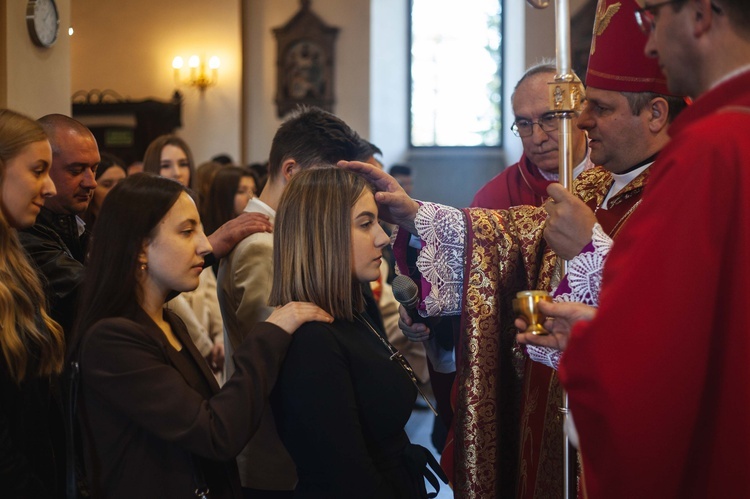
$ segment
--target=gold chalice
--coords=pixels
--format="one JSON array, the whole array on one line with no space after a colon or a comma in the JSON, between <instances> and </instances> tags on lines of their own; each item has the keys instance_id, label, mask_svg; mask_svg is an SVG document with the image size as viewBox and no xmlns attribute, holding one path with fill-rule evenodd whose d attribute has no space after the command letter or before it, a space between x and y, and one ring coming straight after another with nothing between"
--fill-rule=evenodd
<instances>
[{"instance_id":1,"label":"gold chalice","mask_svg":"<svg viewBox=\"0 0 750 499\"><path fill-rule=\"evenodd\" d=\"M536 335L546 335L551 334L543 327L546 317L539 309L537 304L541 301L546 301L551 302L552 298L547 291L537 290L519 291L512 303L514 311L518 316L523 318L527 324L527 328L522 333L530 333Z\"/></svg>"}]
</instances>

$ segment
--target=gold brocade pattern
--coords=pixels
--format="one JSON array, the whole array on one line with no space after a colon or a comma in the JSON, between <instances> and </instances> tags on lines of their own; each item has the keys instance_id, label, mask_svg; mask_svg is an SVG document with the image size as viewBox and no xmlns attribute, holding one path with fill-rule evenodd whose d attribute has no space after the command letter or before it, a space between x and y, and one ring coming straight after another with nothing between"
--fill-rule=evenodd
<instances>
[{"instance_id":1,"label":"gold brocade pattern","mask_svg":"<svg viewBox=\"0 0 750 499\"><path fill-rule=\"evenodd\" d=\"M550 445L543 444L541 452L549 454L558 439L561 453L562 427L558 411L561 390L555 374L550 380L550 395L547 400L538 400L534 393L525 393L527 407L521 408L520 400L527 387L522 385L523 368L514 357L515 335L511 302L517 291L524 289L544 289L550 291L557 258L543 241L543 230L546 214L542 208L523 206L504 210L466 209L467 244L461 343L461 354L457 376L457 395L455 411L455 497L463 498L515 497L519 489L535 486L524 479L528 465L519 454L519 440L543 437L528 434L527 422L530 402L546 411L544 437L550 439ZM597 206L603 201L612 184L611 174L600 167L583 172L574 184L574 192L586 202L595 197ZM648 175L648 169L610 201L610 207L640 193ZM548 459L540 473L554 472L562 476L555 459Z\"/></svg>"},{"instance_id":2,"label":"gold brocade pattern","mask_svg":"<svg viewBox=\"0 0 750 499\"><path fill-rule=\"evenodd\" d=\"M527 446L534 449L534 435L529 425L529 419L532 413L537 410L539 395L539 389L529 387L528 378L524 385L524 392L526 395L526 403L522 410L522 414L520 430L520 444L521 450ZM519 465L519 472L518 491L520 496L526 495L528 484L528 461L525 459L521 459ZM533 451L532 449L530 458L533 459Z\"/></svg>"},{"instance_id":3,"label":"gold brocade pattern","mask_svg":"<svg viewBox=\"0 0 750 499\"><path fill-rule=\"evenodd\" d=\"M535 499L559 499L563 490L563 463L561 457L564 442L563 419L559 409L562 405L563 399L563 391L556 372L550 369L548 390L544 415L544 425L539 458L538 470L536 474ZM538 364L537 368L547 367Z\"/></svg>"}]
</instances>

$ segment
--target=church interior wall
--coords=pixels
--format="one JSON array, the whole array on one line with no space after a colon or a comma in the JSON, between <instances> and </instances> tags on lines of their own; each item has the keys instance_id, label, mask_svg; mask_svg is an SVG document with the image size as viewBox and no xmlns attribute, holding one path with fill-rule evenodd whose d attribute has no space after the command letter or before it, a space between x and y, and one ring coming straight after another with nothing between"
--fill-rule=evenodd
<instances>
[{"instance_id":1,"label":"church interior wall","mask_svg":"<svg viewBox=\"0 0 750 499\"><path fill-rule=\"evenodd\" d=\"M168 100L175 89L171 60L176 55L220 56L219 83L201 95L195 88L183 88L183 127L177 132L189 142L199 163L218 153L227 153L242 162L265 161L279 120L274 102L276 87L276 44L271 30L286 23L299 9L299 0L188 0L155 2L151 0L56 0L61 14L60 40L49 50L32 46L24 21L26 1L1 0L0 17L4 29L0 42L0 104L37 116L50 112L70 113L70 97L76 90L111 89L130 99L154 98ZM554 57L554 8L536 11L520 0L505 0L504 55L504 149L495 151L464 154L460 151L415 151L408 148L407 45L408 0L314 0L311 7L326 23L341 28L336 45L335 80L335 112L361 134L383 148L386 167L399 161L412 164L417 174L415 196L459 206L468 205L476 189L520 156L520 141L509 133L510 91L525 67L544 57ZM571 0L573 13L584 0ZM68 38L67 27L72 25L76 33Z\"/></svg>"}]
</instances>

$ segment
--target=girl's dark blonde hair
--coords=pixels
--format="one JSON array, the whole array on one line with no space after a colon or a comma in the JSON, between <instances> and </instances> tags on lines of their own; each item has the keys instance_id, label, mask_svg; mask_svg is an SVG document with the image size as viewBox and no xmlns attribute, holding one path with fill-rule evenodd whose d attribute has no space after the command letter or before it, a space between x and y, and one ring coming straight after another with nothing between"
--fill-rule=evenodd
<instances>
[{"instance_id":1,"label":"girl's dark blonde hair","mask_svg":"<svg viewBox=\"0 0 750 499\"><path fill-rule=\"evenodd\" d=\"M16 231L8 222L0 209L0 297L0 349L8 375L19 385L27 376L49 376L62 370L65 351L64 335L61 327L46 314L46 299L38 276L26 256L18 240ZM25 147L33 143L48 140L45 132L37 122L23 115L7 109L0 109L0 204L2 204L2 186L4 182L7 162L22 152Z\"/></svg>"},{"instance_id":2,"label":"girl's dark blonde hair","mask_svg":"<svg viewBox=\"0 0 750 499\"><path fill-rule=\"evenodd\" d=\"M271 306L283 305L292 301L306 301L314 303L338 319L353 320L355 311L361 311L365 305L359 283L353 278L351 258L351 210L364 191L373 189L363 178L349 171L334 167L325 167L301 171L293 176L281 198L274 225L274 278L269 300Z\"/></svg>"}]
</instances>

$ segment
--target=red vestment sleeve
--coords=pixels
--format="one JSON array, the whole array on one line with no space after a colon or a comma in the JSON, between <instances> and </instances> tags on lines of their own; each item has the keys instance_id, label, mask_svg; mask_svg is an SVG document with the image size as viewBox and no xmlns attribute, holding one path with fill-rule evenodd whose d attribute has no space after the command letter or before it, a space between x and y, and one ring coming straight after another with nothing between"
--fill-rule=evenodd
<instances>
[{"instance_id":1,"label":"red vestment sleeve","mask_svg":"<svg viewBox=\"0 0 750 499\"><path fill-rule=\"evenodd\" d=\"M580 440L588 498L623 498L750 497L750 482L745 475L750 458L750 389L750 336L746 322L747 287L750 282L750 168L740 160L750 158L750 146L745 135L750 123L749 115L720 113L688 127L663 150L653 169L641 207L618 237L605 267L599 311L594 321L576 326L561 362L560 376L568 393Z\"/></svg>"}]
</instances>

